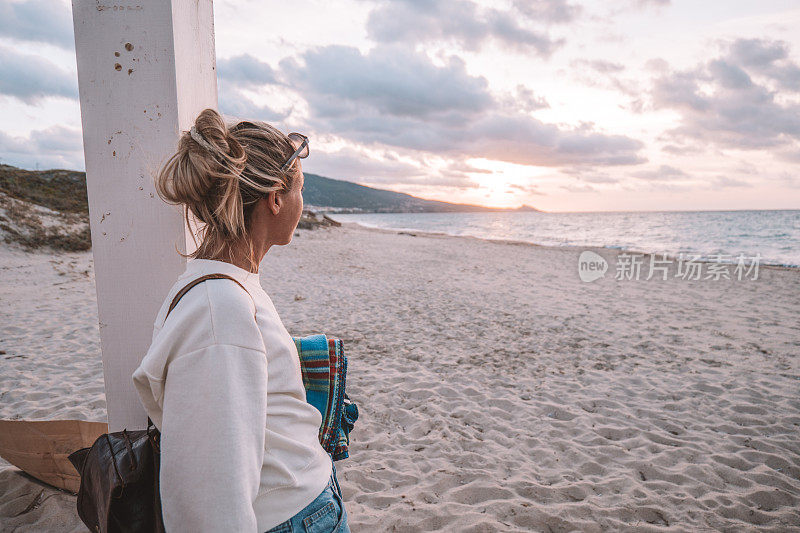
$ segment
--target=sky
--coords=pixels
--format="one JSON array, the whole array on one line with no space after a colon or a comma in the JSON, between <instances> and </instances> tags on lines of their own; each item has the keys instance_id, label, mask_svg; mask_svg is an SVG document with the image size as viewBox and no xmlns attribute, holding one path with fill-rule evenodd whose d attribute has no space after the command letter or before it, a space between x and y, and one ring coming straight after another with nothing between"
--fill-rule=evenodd
<instances>
[{"instance_id":1,"label":"sky","mask_svg":"<svg viewBox=\"0 0 800 533\"><path fill-rule=\"evenodd\" d=\"M310 136L310 156L302 162L304 171L435 200L503 207L532 206L548 211L800 209L800 2L785 0L601 0L317 0L309 1L217 0L214 4L219 108L225 115L266 121L286 132L297 131ZM78 85L70 2L63 0L3 0L0 11L0 162L30 169L84 169Z\"/></svg>"}]
</instances>

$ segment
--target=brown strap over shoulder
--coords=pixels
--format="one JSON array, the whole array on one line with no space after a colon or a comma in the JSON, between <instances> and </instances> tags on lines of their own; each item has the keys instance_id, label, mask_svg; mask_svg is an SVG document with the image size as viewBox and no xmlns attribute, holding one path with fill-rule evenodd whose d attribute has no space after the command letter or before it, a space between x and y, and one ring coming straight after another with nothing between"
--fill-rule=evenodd
<instances>
[{"instance_id":1,"label":"brown strap over shoulder","mask_svg":"<svg viewBox=\"0 0 800 533\"><path fill-rule=\"evenodd\" d=\"M249 294L249 292L239 281L232 277L221 273L216 273L214 274L208 274L194 280L180 290L176 295L171 304L165 317L165 321L179 301L190 289L196 285L209 279L229 279L235 282Z\"/></svg>"}]
</instances>

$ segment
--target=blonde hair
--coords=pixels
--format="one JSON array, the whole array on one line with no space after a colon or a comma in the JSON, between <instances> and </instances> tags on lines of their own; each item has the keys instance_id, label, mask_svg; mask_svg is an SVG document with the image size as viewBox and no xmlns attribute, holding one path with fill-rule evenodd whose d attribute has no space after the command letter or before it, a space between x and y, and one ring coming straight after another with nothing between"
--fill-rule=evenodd
<instances>
[{"instance_id":1,"label":"blonde hair","mask_svg":"<svg viewBox=\"0 0 800 533\"><path fill-rule=\"evenodd\" d=\"M220 114L212 109L205 109L198 116L191 131L181 134L177 150L162 167L155 179L155 186L159 196L166 202L174 205L183 204L185 221L189 225L189 211L206 226L202 229L202 241L198 246L193 231L192 236L197 247L193 253L180 255L193 258L201 256L207 258L232 257L232 248L243 241L248 245L251 271L258 267L249 233L249 221L256 202L270 192L286 193L291 189L295 179L299 179L299 165L292 165L285 173L279 170L295 149L288 137L271 125L257 121L239 121L228 127Z\"/></svg>"}]
</instances>

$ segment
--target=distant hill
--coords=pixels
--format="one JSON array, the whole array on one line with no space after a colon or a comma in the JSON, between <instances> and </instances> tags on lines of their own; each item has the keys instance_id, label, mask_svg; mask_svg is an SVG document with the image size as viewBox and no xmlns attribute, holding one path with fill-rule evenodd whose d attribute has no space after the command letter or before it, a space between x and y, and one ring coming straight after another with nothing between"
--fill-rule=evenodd
<instances>
[{"instance_id":1,"label":"distant hill","mask_svg":"<svg viewBox=\"0 0 800 533\"><path fill-rule=\"evenodd\" d=\"M85 214L88 216L88 206L85 173L79 171L59 170L29 171L8 165L0 164L0 191L11 197L61 212Z\"/></svg>"},{"instance_id":2,"label":"distant hill","mask_svg":"<svg viewBox=\"0 0 800 533\"><path fill-rule=\"evenodd\" d=\"M310 208L315 208L320 211L351 212L453 212L520 211L537 211L534 207L524 206L515 209L491 208L475 205L450 203L423 199L406 194L364 186L346 181L332 179L305 172L304 203ZM77 213L88 213L87 193L84 172L65 170L28 171L0 163L0 191L12 197L62 212Z\"/></svg>"},{"instance_id":3,"label":"distant hill","mask_svg":"<svg viewBox=\"0 0 800 533\"><path fill-rule=\"evenodd\" d=\"M15 242L30 250L45 247L66 251L77 251L88 250L91 246L85 174L81 172L63 170L29 171L6 165L0 165L0 241Z\"/></svg>"},{"instance_id":4,"label":"distant hill","mask_svg":"<svg viewBox=\"0 0 800 533\"><path fill-rule=\"evenodd\" d=\"M467 204L458 204L424 199L401 193L364 186L346 181L332 179L309 173L304 173L305 181L304 202L310 206L315 206L321 211L354 212L474 212L497 211L539 211L532 207L524 205L516 209L502 208L491 208Z\"/></svg>"}]
</instances>

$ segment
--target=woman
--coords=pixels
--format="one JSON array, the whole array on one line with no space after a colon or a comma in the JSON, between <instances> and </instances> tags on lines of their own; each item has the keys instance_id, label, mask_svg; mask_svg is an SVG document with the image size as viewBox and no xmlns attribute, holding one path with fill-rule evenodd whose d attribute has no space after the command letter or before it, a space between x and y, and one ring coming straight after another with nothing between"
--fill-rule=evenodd
<instances>
[{"instance_id":1,"label":"woman","mask_svg":"<svg viewBox=\"0 0 800 533\"><path fill-rule=\"evenodd\" d=\"M165 300L155 322L152 346L132 376L145 409L161 433L160 494L166 532L350 532L332 460L317 439L322 416L306 399L296 347L259 280L259 264L271 245L289 245L302 212L303 175L299 159L308 156L308 139L298 134L285 135L266 123L243 121L227 127L220 114L208 108L200 114L191 130L181 136L177 150L156 177L156 190L166 202L182 205L188 222L188 211L205 224L200 244ZM167 317L168 308L176 294L191 281L218 272L236 279L209 279L188 290ZM268 274L269 283L280 283L280 279Z\"/></svg>"}]
</instances>

